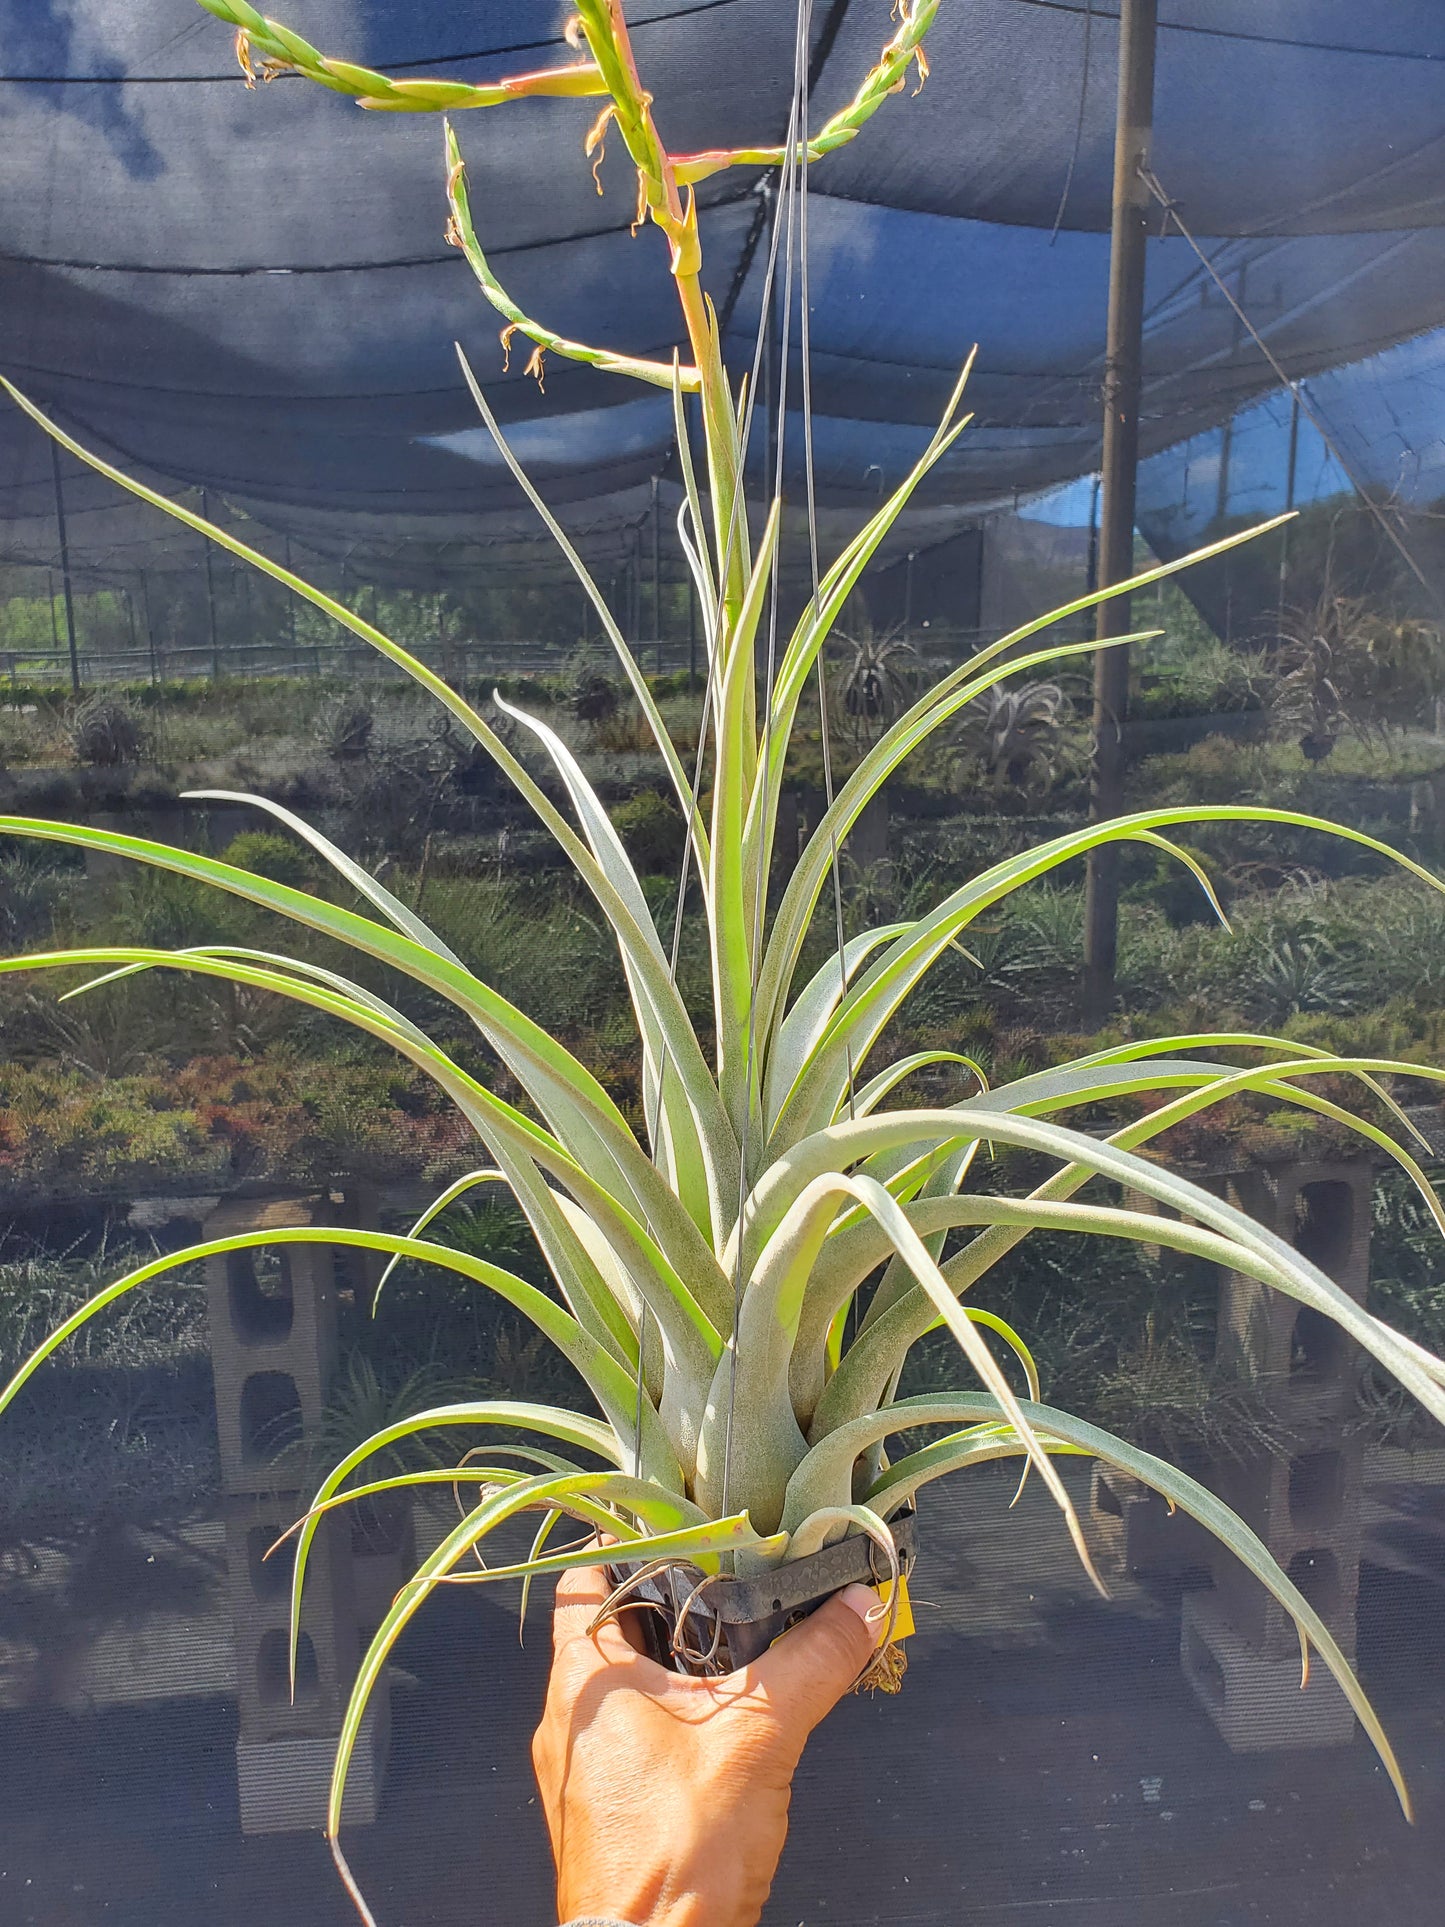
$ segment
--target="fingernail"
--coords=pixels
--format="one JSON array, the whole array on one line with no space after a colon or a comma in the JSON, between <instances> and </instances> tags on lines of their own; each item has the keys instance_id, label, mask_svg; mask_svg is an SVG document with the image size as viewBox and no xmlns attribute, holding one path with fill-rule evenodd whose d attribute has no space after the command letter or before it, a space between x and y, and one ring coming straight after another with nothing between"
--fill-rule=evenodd
<instances>
[{"instance_id":1,"label":"fingernail","mask_svg":"<svg viewBox=\"0 0 1445 1927\"><path fill-rule=\"evenodd\" d=\"M869 1627L876 1641L882 1629L881 1600L875 1591L859 1582L844 1589L839 1596L843 1604L860 1617Z\"/></svg>"}]
</instances>

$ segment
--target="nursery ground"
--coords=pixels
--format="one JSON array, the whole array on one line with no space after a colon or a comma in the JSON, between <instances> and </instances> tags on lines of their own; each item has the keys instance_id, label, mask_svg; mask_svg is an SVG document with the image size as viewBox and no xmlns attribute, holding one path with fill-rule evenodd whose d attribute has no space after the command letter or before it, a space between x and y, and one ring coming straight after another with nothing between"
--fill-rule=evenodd
<instances>
[{"instance_id":1,"label":"nursery ground","mask_svg":"<svg viewBox=\"0 0 1445 1927\"><path fill-rule=\"evenodd\" d=\"M1371 1529L1361 1597L1360 1662L1417 1794L1420 1824L1406 1827L1368 1746L1232 1756L1188 1690L1178 1666L1178 1594L1125 1587L1110 1606L1088 1598L1037 1494L1010 1513L1011 1481L986 1472L929 1502L917 1586L920 1627L900 1697L846 1702L815 1739L798 1778L791 1843L766 1918L767 1927L910 1927L1056 1918L1072 1927L1347 1927L1365 1910L1385 1921L1432 1918L1445 1863L1445 1668L1438 1642L1445 1555L1436 1489L1395 1490ZM248 1927L257 1917L342 1927L353 1918L317 1836L241 1840L236 1813L233 1704L218 1696L93 1712L31 1706L0 1715L0 1918L27 1927ZM540 1702L548 1647L540 1618L520 1651L510 1605L471 1590L431 1606L401 1649L392 1758L381 1821L350 1836L352 1859L386 1927L474 1927L491 1920L541 1927L552 1920L545 1841L526 1754ZM13 1605L20 1576L12 1565L2 1591ZM203 1641L206 1609L197 1601L193 1633Z\"/></svg>"}]
</instances>

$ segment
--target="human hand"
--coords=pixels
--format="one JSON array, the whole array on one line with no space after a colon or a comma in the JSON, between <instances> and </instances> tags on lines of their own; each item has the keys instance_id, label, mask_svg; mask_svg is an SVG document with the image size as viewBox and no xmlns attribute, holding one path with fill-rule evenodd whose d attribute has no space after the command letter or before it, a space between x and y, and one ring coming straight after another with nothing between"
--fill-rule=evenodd
<instances>
[{"instance_id":1,"label":"human hand","mask_svg":"<svg viewBox=\"0 0 1445 1927\"><path fill-rule=\"evenodd\" d=\"M856 1584L827 1602L752 1664L715 1680L676 1675L641 1653L622 1620L608 1620L589 1637L588 1629L611 1590L601 1569L568 1572L558 1583L554 1623L554 1655L545 1708L531 1750L558 1873L559 1920L592 1914L619 1918L641 1927L756 1927L784 1844L793 1773L811 1731L859 1677L884 1629L878 1594Z\"/></svg>"}]
</instances>

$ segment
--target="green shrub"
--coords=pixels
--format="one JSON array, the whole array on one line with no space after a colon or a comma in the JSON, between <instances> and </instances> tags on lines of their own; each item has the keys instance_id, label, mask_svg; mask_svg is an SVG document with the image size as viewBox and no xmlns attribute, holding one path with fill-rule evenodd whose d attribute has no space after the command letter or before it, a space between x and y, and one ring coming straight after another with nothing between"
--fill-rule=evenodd
<instances>
[{"instance_id":1,"label":"green shrub","mask_svg":"<svg viewBox=\"0 0 1445 1927\"><path fill-rule=\"evenodd\" d=\"M77 710L72 721L72 737L75 753L80 762L101 768L111 768L139 761L142 752L143 737L139 721L130 705L122 699L107 695L92 697Z\"/></svg>"},{"instance_id":2,"label":"green shrub","mask_svg":"<svg viewBox=\"0 0 1445 1927\"><path fill-rule=\"evenodd\" d=\"M1129 900L1157 909L1175 927L1217 923L1216 914L1198 880L1178 858L1164 852L1154 852L1145 878L1128 886L1125 894ZM1182 848L1200 864L1210 876L1222 905L1227 909L1233 893L1229 879L1220 873L1209 854L1192 846L1181 844Z\"/></svg>"},{"instance_id":3,"label":"green shrub","mask_svg":"<svg viewBox=\"0 0 1445 1927\"><path fill-rule=\"evenodd\" d=\"M222 860L274 881L299 889L312 889L317 877L318 867L306 846L292 839L267 831L248 831L235 836L221 853Z\"/></svg>"},{"instance_id":4,"label":"green shrub","mask_svg":"<svg viewBox=\"0 0 1445 1927\"><path fill-rule=\"evenodd\" d=\"M614 947L569 880L555 885L534 876L493 875L477 876L433 875L426 888L425 911L428 922L474 972L508 999L526 1007L538 1020L562 1033L574 1034L627 1004Z\"/></svg>"},{"instance_id":5,"label":"green shrub","mask_svg":"<svg viewBox=\"0 0 1445 1927\"><path fill-rule=\"evenodd\" d=\"M254 920L251 912L207 886L164 871L146 870L125 877L121 885L116 919L126 932L129 941L142 946L179 949L224 941Z\"/></svg>"},{"instance_id":6,"label":"green shrub","mask_svg":"<svg viewBox=\"0 0 1445 1927\"><path fill-rule=\"evenodd\" d=\"M338 762L358 761L370 753L376 718L374 706L367 696L352 692L341 694L326 704L317 716L314 727L316 739L329 757Z\"/></svg>"},{"instance_id":7,"label":"green shrub","mask_svg":"<svg viewBox=\"0 0 1445 1927\"><path fill-rule=\"evenodd\" d=\"M1264 653L1233 647L1210 635L1186 641L1169 636L1141 651L1140 689L1131 706L1140 717L1153 718L1200 716L1263 711L1269 704L1277 677Z\"/></svg>"},{"instance_id":8,"label":"green shrub","mask_svg":"<svg viewBox=\"0 0 1445 1927\"><path fill-rule=\"evenodd\" d=\"M340 1172L377 1176L452 1176L465 1134L427 1089L394 1065L348 1064L298 1058L279 1052L243 1063L232 1057L199 1058L175 1070L114 1075L101 1083L79 1064L0 1065L0 1186L24 1195L92 1191L124 1196L142 1185L164 1182L217 1185L243 1178L277 1178L300 1183L326 1182Z\"/></svg>"},{"instance_id":9,"label":"green shrub","mask_svg":"<svg viewBox=\"0 0 1445 1927\"><path fill-rule=\"evenodd\" d=\"M117 1265L142 1263L155 1254L155 1246L103 1238L95 1249L84 1253L80 1248L56 1254L42 1250L8 1250L0 1259L0 1371L11 1369L55 1327L109 1282ZM204 1286L199 1266L181 1268L158 1279L153 1290L120 1302L108 1318L87 1329L66 1364L98 1359L132 1366L166 1362L180 1351L207 1350Z\"/></svg>"},{"instance_id":10,"label":"green shrub","mask_svg":"<svg viewBox=\"0 0 1445 1927\"><path fill-rule=\"evenodd\" d=\"M15 785L14 797L16 808L24 813L42 816L73 816L82 806L81 786L77 774L65 769L45 768L20 773Z\"/></svg>"},{"instance_id":11,"label":"green shrub","mask_svg":"<svg viewBox=\"0 0 1445 1927\"><path fill-rule=\"evenodd\" d=\"M47 940L53 932L56 911L72 892L75 871L36 858L34 849L13 855L0 851L0 935L9 949Z\"/></svg>"},{"instance_id":12,"label":"green shrub","mask_svg":"<svg viewBox=\"0 0 1445 1927\"><path fill-rule=\"evenodd\" d=\"M640 874L677 874L682 860L684 833L683 818L674 803L658 791L646 788L609 811L613 823Z\"/></svg>"}]
</instances>

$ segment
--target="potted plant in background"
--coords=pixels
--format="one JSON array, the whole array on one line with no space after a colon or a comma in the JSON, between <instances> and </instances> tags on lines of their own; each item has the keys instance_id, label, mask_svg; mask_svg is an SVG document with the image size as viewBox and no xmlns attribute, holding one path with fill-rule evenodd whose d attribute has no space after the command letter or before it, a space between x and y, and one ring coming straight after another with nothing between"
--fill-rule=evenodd
<instances>
[{"instance_id":1,"label":"potted plant in background","mask_svg":"<svg viewBox=\"0 0 1445 1927\"><path fill-rule=\"evenodd\" d=\"M367 1701L404 1626L496 1528L524 1510L543 1514L532 1556L470 1577L493 1582L597 1562L669 1581L655 1596L678 1664L723 1664L726 1588L768 1580L751 1608L763 1619L859 1573L896 1576L901 1560L895 1524L926 1482L956 1469L1021 1456L1048 1488L1087 1570L1090 1554L1056 1456L1093 1456L1161 1493L1216 1534L1281 1602L1350 1698L1408 1810L1408 1794L1385 1734L1327 1626L1253 1533L1199 1483L1150 1454L1045 1404L1027 1344L986 1305L990 1269L1034 1228L1134 1240L1193 1254L1265 1283L1335 1322L1434 1415L1445 1419L1445 1365L1359 1306L1306 1257L1238 1210L1142 1154L1173 1126L1245 1092L1346 1123L1411 1174L1439 1224L1445 1214L1413 1156L1379 1121L1344 1110L1317 1082L1353 1078L1370 1104L1406 1123L1382 1077L1442 1077L1417 1065L1352 1059L1257 1033L1134 1040L989 1090L971 1064L941 1049L877 1063L893 1017L927 973L992 906L1103 842L1141 841L1209 879L1169 833L1189 822L1269 821L1338 834L1442 888L1426 871L1367 836L1293 812L1222 806L1152 810L1064 835L987 869L923 915L842 939L842 914L822 907L849 829L911 751L1001 684L1096 646L1032 639L1102 598L1088 595L983 648L889 720L836 791L777 895L768 884L789 740L847 598L910 497L963 431L964 373L914 470L827 567L789 634L776 626L780 500L754 530L742 494L753 385L731 381L702 277L695 186L729 166L782 169L786 205L807 166L850 139L915 70L939 0L898 0L896 30L853 101L808 137L799 72L788 139L781 145L676 156L662 145L618 0L581 0L569 33L577 60L493 85L388 78L319 52L240 0L202 0L234 27L247 74L298 71L379 111L463 110L541 94L597 101L587 152L613 127L637 169L639 212L665 236L688 352L659 363L561 338L512 302L477 240L459 136L445 129L449 231L504 322L503 337L649 383L673 396L684 497L678 525L702 609L709 656L702 737L689 770L597 585L509 452L466 359L462 373L500 449L581 580L654 741L687 834L677 916L701 919L711 966L711 1009L700 1029L676 989L677 940L660 933L627 850L567 746L546 723L497 698L497 707L546 762L570 807L560 809L489 718L371 624L257 551L94 458L12 388L26 412L100 472L208 536L324 611L426 688L515 786L566 854L613 933L635 1013L645 1128L640 1138L598 1080L557 1041L487 985L382 883L285 808L247 797L326 860L366 906L360 914L227 863L100 829L7 817L0 832L102 850L208 882L323 935L464 1012L526 1100L509 1103L435 1044L402 1006L335 969L260 949L112 946L12 957L4 970L100 970L87 988L155 967L189 971L285 995L388 1043L447 1092L487 1149L486 1165L449 1187L407 1236L326 1226L241 1234L158 1259L115 1281L54 1332L0 1394L0 1411L67 1337L125 1293L189 1259L264 1243L343 1243L436 1266L508 1300L562 1352L595 1399L598 1416L511 1399L463 1399L389 1422L339 1458L299 1529L294 1599L323 1513L427 1482L474 1483L477 1501L396 1595L360 1667L337 1754L327 1834L349 1889L366 1914L337 1842L346 1776ZM556 1283L553 1296L499 1265L427 1239L433 1220L480 1183L506 1184L526 1215ZM909 1348L940 1323L956 1338L970 1382L958 1391L893 1402ZM408 1437L453 1429L507 1439L454 1465L376 1472ZM953 1065L967 1094L953 1103L902 1103L911 1075ZM1144 1095L1156 1106L1099 1136L1060 1117ZM1009 1191L1008 1151L1030 1152L1055 1168L1022 1197ZM1100 1179L1150 1198L1165 1215L1124 1209L1087 1186ZM553 1552L546 1542L564 1517L609 1535ZM923 1427L939 1435L890 1462L886 1441ZM838 944L805 973L816 924L839 931ZM700 421L702 461L695 466L690 409Z\"/></svg>"}]
</instances>

